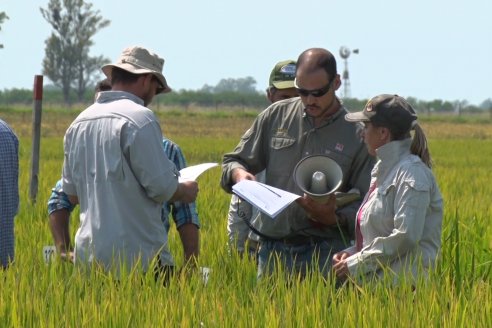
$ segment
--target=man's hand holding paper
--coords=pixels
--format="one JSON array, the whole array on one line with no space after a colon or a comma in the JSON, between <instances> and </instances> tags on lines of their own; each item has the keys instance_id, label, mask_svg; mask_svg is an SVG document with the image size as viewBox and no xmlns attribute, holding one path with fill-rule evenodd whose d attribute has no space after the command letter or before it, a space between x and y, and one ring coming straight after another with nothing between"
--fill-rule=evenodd
<instances>
[{"instance_id":1,"label":"man's hand holding paper","mask_svg":"<svg viewBox=\"0 0 492 328\"><path fill-rule=\"evenodd\" d=\"M232 172L232 180L236 183L237 183L243 180L249 180L256 181L256 177L252 174L245 170L241 168L235 168Z\"/></svg>"}]
</instances>

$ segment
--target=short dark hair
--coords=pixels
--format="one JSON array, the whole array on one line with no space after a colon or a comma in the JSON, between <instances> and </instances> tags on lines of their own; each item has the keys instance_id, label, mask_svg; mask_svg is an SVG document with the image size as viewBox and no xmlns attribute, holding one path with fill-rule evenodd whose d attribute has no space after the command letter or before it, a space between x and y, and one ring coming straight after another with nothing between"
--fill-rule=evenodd
<instances>
[{"instance_id":1,"label":"short dark hair","mask_svg":"<svg viewBox=\"0 0 492 328\"><path fill-rule=\"evenodd\" d=\"M296 72L301 67L306 68L305 65L307 66L308 71L313 71L317 69L322 68L327 73L330 80L332 80L337 74L337 65L336 60L332 53L325 49L321 48L310 48L301 53L297 61Z\"/></svg>"},{"instance_id":2,"label":"short dark hair","mask_svg":"<svg viewBox=\"0 0 492 328\"><path fill-rule=\"evenodd\" d=\"M105 91L109 91L112 89L110 81L106 78L97 83L95 87L95 92Z\"/></svg>"},{"instance_id":3,"label":"short dark hair","mask_svg":"<svg viewBox=\"0 0 492 328\"><path fill-rule=\"evenodd\" d=\"M127 71L118 67L113 67L111 71L111 84L113 85L116 83L130 84L136 82L141 75L137 74L134 74Z\"/></svg>"}]
</instances>

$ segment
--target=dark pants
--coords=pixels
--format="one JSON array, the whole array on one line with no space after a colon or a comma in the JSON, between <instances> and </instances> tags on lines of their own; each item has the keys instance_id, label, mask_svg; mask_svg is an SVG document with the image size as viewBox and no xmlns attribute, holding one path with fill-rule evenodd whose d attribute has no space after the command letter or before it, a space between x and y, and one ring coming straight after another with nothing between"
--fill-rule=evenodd
<instances>
[{"instance_id":1,"label":"dark pants","mask_svg":"<svg viewBox=\"0 0 492 328\"><path fill-rule=\"evenodd\" d=\"M299 275L303 278L312 270L318 270L324 277L328 278L331 270L332 255L344 249L345 246L342 240L334 239L328 240L316 239L307 237L304 242L294 243L290 243L286 240L275 240L261 241L258 256L258 278L273 273L275 269L275 265L279 263L284 266L284 269L288 275Z\"/></svg>"},{"instance_id":2,"label":"dark pants","mask_svg":"<svg viewBox=\"0 0 492 328\"><path fill-rule=\"evenodd\" d=\"M154 267L154 275L156 282L162 281L163 286L168 286L170 281L170 279L173 275L175 271L175 270L174 266L166 265L162 265L160 259L158 259L155 266Z\"/></svg>"}]
</instances>

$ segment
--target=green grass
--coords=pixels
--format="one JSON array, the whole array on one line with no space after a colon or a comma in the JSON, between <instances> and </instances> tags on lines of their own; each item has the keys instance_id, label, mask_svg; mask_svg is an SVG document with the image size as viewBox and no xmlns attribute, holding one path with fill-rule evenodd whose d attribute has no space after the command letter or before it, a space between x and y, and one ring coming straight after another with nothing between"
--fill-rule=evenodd
<instances>
[{"instance_id":1,"label":"green grass","mask_svg":"<svg viewBox=\"0 0 492 328\"><path fill-rule=\"evenodd\" d=\"M323 327L330 326L363 327L491 327L492 318L492 229L490 224L492 211L490 169L492 165L492 125L488 123L424 122L435 164L434 170L445 201L442 253L437 267L426 282L418 281L416 292L412 292L410 284L404 282L396 288L384 283L335 289L332 281L325 281L316 273L307 280L287 282L282 272L262 281L257 281L255 263L227 250L226 217L230 198L219 186L220 168L210 169L199 178L200 192L197 203L201 221L201 253L198 265L213 269L206 286L198 273L173 278L170 285L164 288L154 283L151 276L135 272L124 274L118 282L110 275L96 270L86 273L78 272L72 265L57 261L45 265L42 255L42 246L53 244L47 221L46 204L51 188L60 176L63 158L62 139L64 131L76 114L52 110L43 114L39 191L35 205L29 201L30 113L23 111L0 112L0 117L11 123L21 140L20 211L15 220L16 244L15 264L7 270L0 272L0 327L54 327L85 326L124 327ZM189 164L214 161L220 163L223 153L233 149L254 118L247 115L216 115L206 114L182 115L158 113L164 132L181 146ZM170 234L170 246L178 265L182 264L183 257L178 235L173 228ZM72 219L72 234L76 230L79 218L75 215Z\"/></svg>"}]
</instances>

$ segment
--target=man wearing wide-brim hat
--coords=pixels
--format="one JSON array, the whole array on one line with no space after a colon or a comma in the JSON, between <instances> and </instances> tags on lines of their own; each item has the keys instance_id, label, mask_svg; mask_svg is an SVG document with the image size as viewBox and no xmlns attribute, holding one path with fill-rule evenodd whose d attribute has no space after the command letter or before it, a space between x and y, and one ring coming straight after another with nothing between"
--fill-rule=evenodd
<instances>
[{"instance_id":1,"label":"man wearing wide-brim hat","mask_svg":"<svg viewBox=\"0 0 492 328\"><path fill-rule=\"evenodd\" d=\"M101 92L95 103L82 112L71 125L65 134L64 143L63 189L70 197L73 204L79 201L81 224L75 237L75 264L86 264L94 262L119 274L122 265L131 270L137 262L145 272L153 260L159 265L160 253L165 250L167 235L160 218L162 202L170 200L188 203L195 200L198 190L197 182L178 183L178 171L162 150L162 134L160 126L153 112L146 107L157 94L171 91L162 73L164 59L142 47L129 47L124 50L116 63L104 66L102 70L111 81L112 91Z\"/></svg>"},{"instance_id":2,"label":"man wearing wide-brim hat","mask_svg":"<svg viewBox=\"0 0 492 328\"><path fill-rule=\"evenodd\" d=\"M116 63L103 66L102 70L111 82L113 90L120 90L123 86L121 84L128 86L127 79L121 79L119 75L129 75L124 73L127 72L134 76L133 80L141 79L140 83L144 84L144 88L135 90L138 94L144 92L144 96L139 95L144 101L145 107L149 104L154 96L150 96L149 88L155 87L154 97L157 94L170 92L171 88L169 87L165 78L162 73L164 63L164 59L142 47L129 47L124 50ZM138 83L135 87L141 87ZM114 82L114 75L116 79Z\"/></svg>"}]
</instances>

